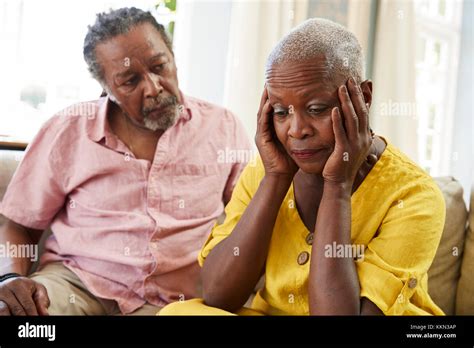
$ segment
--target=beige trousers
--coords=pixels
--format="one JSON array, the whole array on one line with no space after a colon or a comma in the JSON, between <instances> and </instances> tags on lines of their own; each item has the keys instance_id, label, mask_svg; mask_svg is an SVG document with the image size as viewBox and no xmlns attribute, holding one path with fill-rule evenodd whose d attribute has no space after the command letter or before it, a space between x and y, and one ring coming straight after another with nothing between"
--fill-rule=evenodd
<instances>
[{"instance_id":1,"label":"beige trousers","mask_svg":"<svg viewBox=\"0 0 474 348\"><path fill-rule=\"evenodd\" d=\"M122 315L115 301L100 299L91 294L77 276L60 262L56 262L45 265L41 270L36 272L29 276L32 279L45 286L47 290L50 301L50 305L48 311L50 315ZM155 315L159 312L161 308L147 303L144 306L127 315Z\"/></svg>"}]
</instances>

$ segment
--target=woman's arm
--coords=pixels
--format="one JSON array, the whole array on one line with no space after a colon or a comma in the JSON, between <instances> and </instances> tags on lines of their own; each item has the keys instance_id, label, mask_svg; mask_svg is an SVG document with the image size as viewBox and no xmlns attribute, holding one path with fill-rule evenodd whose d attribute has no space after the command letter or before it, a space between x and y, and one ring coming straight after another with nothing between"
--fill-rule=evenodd
<instances>
[{"instance_id":1,"label":"woman's arm","mask_svg":"<svg viewBox=\"0 0 474 348\"><path fill-rule=\"evenodd\" d=\"M267 92L265 87L262 97L258 114L258 122L256 138L256 142L265 170L265 175L258 188L230 236L214 247L207 257L202 270L203 293L204 301L207 305L224 309L232 312L242 307L251 293L263 272L274 225L280 207L298 168L278 143L272 129L272 117L273 111L268 100Z\"/></svg>"},{"instance_id":2,"label":"woman's arm","mask_svg":"<svg viewBox=\"0 0 474 348\"><path fill-rule=\"evenodd\" d=\"M338 108L334 108L332 112L333 129L335 136L335 149L325 165L323 172L324 184L323 193L318 212L315 229L315 239L313 243L310 268L309 293L309 301L310 313L314 315L361 315L360 287L356 269L352 254L341 257L325 257L325 246L334 244L343 246L351 244L351 196L352 188L357 172L367 155L372 141L368 127L368 111L361 90L351 79L346 85L339 87L338 92L344 119ZM370 306L364 305L364 312L368 308L371 313Z\"/></svg>"},{"instance_id":3,"label":"woman's arm","mask_svg":"<svg viewBox=\"0 0 474 348\"><path fill-rule=\"evenodd\" d=\"M204 301L207 305L227 310L232 312L242 307L250 295L263 272L274 225L279 209L291 183L291 178L270 175L264 177L255 195L229 237L215 246L206 259L202 271Z\"/></svg>"},{"instance_id":4,"label":"woman's arm","mask_svg":"<svg viewBox=\"0 0 474 348\"><path fill-rule=\"evenodd\" d=\"M315 228L315 238L313 243L310 270L309 295L310 313L314 315L355 315L360 313L359 282L353 258L349 254L344 257L325 257L325 246L330 245L334 242L338 245L351 245L350 235L351 219L351 188L348 184L325 183Z\"/></svg>"}]
</instances>

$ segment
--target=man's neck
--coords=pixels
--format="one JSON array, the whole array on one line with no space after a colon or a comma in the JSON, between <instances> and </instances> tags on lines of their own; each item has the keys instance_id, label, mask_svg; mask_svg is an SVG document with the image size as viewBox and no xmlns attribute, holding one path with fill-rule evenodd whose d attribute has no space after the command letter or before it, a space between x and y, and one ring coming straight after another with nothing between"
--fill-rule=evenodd
<instances>
[{"instance_id":1,"label":"man's neck","mask_svg":"<svg viewBox=\"0 0 474 348\"><path fill-rule=\"evenodd\" d=\"M110 106L109 111L108 119L110 123L125 129L129 132L135 137L158 138L162 135L164 131L160 129L155 131L151 130L140 124L135 120L129 116L115 103L111 102Z\"/></svg>"},{"instance_id":2,"label":"man's neck","mask_svg":"<svg viewBox=\"0 0 474 348\"><path fill-rule=\"evenodd\" d=\"M133 122L115 103L111 102L111 103L107 117L112 132L126 145L136 158L143 159L147 159L152 163L157 143L164 131L162 130L153 131L146 128Z\"/></svg>"}]
</instances>

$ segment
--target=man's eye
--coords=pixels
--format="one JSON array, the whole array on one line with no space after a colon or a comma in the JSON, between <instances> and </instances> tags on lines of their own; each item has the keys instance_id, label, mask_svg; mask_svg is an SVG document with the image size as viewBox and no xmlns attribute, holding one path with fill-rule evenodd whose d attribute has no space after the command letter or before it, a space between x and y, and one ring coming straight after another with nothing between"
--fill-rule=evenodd
<instances>
[{"instance_id":1,"label":"man's eye","mask_svg":"<svg viewBox=\"0 0 474 348\"><path fill-rule=\"evenodd\" d=\"M137 77L133 77L129 79L123 83L123 85L130 86L134 85L134 83L135 85L137 81Z\"/></svg>"},{"instance_id":2,"label":"man's eye","mask_svg":"<svg viewBox=\"0 0 474 348\"><path fill-rule=\"evenodd\" d=\"M155 68L153 68L155 72L159 72L163 70L165 66L165 63L160 64L153 67Z\"/></svg>"}]
</instances>

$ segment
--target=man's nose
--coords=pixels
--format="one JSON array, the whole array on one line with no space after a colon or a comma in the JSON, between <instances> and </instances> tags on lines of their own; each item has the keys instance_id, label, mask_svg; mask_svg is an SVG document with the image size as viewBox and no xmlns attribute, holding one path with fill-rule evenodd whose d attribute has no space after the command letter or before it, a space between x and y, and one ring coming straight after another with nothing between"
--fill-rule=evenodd
<instances>
[{"instance_id":1,"label":"man's nose","mask_svg":"<svg viewBox=\"0 0 474 348\"><path fill-rule=\"evenodd\" d=\"M290 127L288 131L288 135L293 138L298 139L302 139L308 136L311 136L313 132L310 124L304 116L294 111L290 118Z\"/></svg>"},{"instance_id":2,"label":"man's nose","mask_svg":"<svg viewBox=\"0 0 474 348\"><path fill-rule=\"evenodd\" d=\"M152 74L147 74L144 83L145 83L144 92L146 98L156 98L163 90L163 88L160 83L160 79L159 76Z\"/></svg>"}]
</instances>

